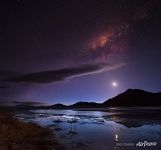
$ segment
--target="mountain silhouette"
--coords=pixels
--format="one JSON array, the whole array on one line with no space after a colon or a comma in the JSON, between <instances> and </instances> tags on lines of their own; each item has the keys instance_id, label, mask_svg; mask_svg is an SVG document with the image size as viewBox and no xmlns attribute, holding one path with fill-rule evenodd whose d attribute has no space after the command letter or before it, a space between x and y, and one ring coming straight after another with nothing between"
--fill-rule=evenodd
<instances>
[{"instance_id":1,"label":"mountain silhouette","mask_svg":"<svg viewBox=\"0 0 161 150\"><path fill-rule=\"evenodd\" d=\"M50 107L54 109L65 109L67 106L59 103L57 104L55 104L48 107Z\"/></svg>"},{"instance_id":2,"label":"mountain silhouette","mask_svg":"<svg viewBox=\"0 0 161 150\"><path fill-rule=\"evenodd\" d=\"M81 102L81 101L71 105L66 105L60 104L60 103L48 106L41 106L25 105L9 106L0 106L1 109L40 109L77 109L81 108L82 109L94 108L98 108L117 107L155 107L161 106L161 92L157 93L148 92L140 89L129 89L124 92L110 99L109 99L102 103L88 102Z\"/></svg>"},{"instance_id":3,"label":"mountain silhouette","mask_svg":"<svg viewBox=\"0 0 161 150\"><path fill-rule=\"evenodd\" d=\"M135 107L148 106L161 106L161 92L157 93L153 93L138 89L128 89L128 90L110 99L109 99L102 104L103 106L110 107L125 107L130 106L128 107L133 107L137 106Z\"/></svg>"},{"instance_id":4,"label":"mountain silhouette","mask_svg":"<svg viewBox=\"0 0 161 150\"><path fill-rule=\"evenodd\" d=\"M103 105L98 103L92 102L78 102L76 103L67 107L71 108L97 108L102 106Z\"/></svg>"}]
</instances>

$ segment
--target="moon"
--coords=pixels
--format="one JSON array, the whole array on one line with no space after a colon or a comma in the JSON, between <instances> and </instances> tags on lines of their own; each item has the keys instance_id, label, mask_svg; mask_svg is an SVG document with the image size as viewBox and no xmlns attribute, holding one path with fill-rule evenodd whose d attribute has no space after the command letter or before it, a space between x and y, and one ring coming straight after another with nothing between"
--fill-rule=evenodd
<instances>
[{"instance_id":1,"label":"moon","mask_svg":"<svg viewBox=\"0 0 161 150\"><path fill-rule=\"evenodd\" d=\"M118 87L118 83L115 81L112 82L112 87Z\"/></svg>"}]
</instances>

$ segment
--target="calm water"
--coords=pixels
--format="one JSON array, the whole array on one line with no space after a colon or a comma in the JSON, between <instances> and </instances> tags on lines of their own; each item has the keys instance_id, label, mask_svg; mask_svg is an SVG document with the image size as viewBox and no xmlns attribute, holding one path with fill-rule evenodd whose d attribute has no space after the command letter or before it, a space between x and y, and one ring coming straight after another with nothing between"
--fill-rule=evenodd
<instances>
[{"instance_id":1,"label":"calm water","mask_svg":"<svg viewBox=\"0 0 161 150\"><path fill-rule=\"evenodd\" d=\"M65 143L70 150L111 150L116 149L114 150L146 149L155 149L161 150L161 119L159 119L159 113L156 113L156 110L146 110L142 111L133 109L133 110L128 109L124 111L120 109L112 109L114 110L104 112L102 111L85 111L63 110L35 110L14 112L16 117L23 120L27 122L32 122L41 125L41 126L51 128L56 135L59 140L63 143ZM151 143L148 147L146 141ZM73 123L70 122L73 118L75 122ZM148 115L153 113L155 115ZM144 148L143 143L146 144ZM144 114L141 117L140 114Z\"/></svg>"}]
</instances>

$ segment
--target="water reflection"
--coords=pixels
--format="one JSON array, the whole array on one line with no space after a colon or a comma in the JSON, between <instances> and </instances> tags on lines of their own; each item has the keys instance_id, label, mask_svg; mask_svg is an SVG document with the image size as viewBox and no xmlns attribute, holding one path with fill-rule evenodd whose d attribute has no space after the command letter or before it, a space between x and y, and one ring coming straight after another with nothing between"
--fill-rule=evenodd
<instances>
[{"instance_id":1,"label":"water reflection","mask_svg":"<svg viewBox=\"0 0 161 150\"><path fill-rule=\"evenodd\" d=\"M58 110L33 110L29 112L15 112L15 116L24 120L25 121L33 122L38 124L42 126L48 127L57 132L54 132L59 139L70 147L70 150L86 150L90 149L97 150L110 150L115 149L119 150L124 149L128 150L129 149L137 149L136 144L140 141L156 141L158 146L154 148L160 150L161 143L160 139L161 135L161 119L157 117L159 115L149 116L147 109L143 114L145 115L138 115L136 109L134 112L130 110L130 112L126 111L118 111L118 108L116 112L113 110L109 112L86 111ZM123 143L128 145L126 148L122 147L120 143Z\"/></svg>"},{"instance_id":2,"label":"water reflection","mask_svg":"<svg viewBox=\"0 0 161 150\"><path fill-rule=\"evenodd\" d=\"M116 133L115 137L115 141L118 141L118 135Z\"/></svg>"},{"instance_id":3,"label":"water reflection","mask_svg":"<svg viewBox=\"0 0 161 150\"><path fill-rule=\"evenodd\" d=\"M69 124L69 130L68 135L72 136L73 138L73 136L78 134L77 129L76 131L76 126L77 122L68 122Z\"/></svg>"},{"instance_id":4,"label":"water reflection","mask_svg":"<svg viewBox=\"0 0 161 150\"><path fill-rule=\"evenodd\" d=\"M123 125L127 127L127 128L131 128L134 127L132 128L140 127L146 125L154 125L161 124L161 120L156 119L155 117L153 118L142 117L141 119L141 117L137 118L139 117L123 116L125 117L118 115L119 116L115 115L113 116L111 116L110 120L111 120L115 122Z\"/></svg>"}]
</instances>

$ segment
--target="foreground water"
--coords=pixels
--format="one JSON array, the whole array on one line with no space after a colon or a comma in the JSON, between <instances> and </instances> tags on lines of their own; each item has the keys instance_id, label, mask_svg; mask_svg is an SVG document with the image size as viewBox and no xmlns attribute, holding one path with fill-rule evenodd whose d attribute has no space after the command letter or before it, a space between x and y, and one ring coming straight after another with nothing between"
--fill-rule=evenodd
<instances>
[{"instance_id":1,"label":"foreground water","mask_svg":"<svg viewBox=\"0 0 161 150\"><path fill-rule=\"evenodd\" d=\"M22 120L28 122L32 122L41 125L41 126L51 128L56 135L59 140L66 145L71 150L111 150L116 149L114 150L146 149L154 150L156 149L161 150L161 127L160 110L156 110L146 109L147 110L129 109L124 110L118 109L112 109L109 111L85 111L63 110L39 110L19 111L14 113L16 117Z\"/></svg>"}]
</instances>

